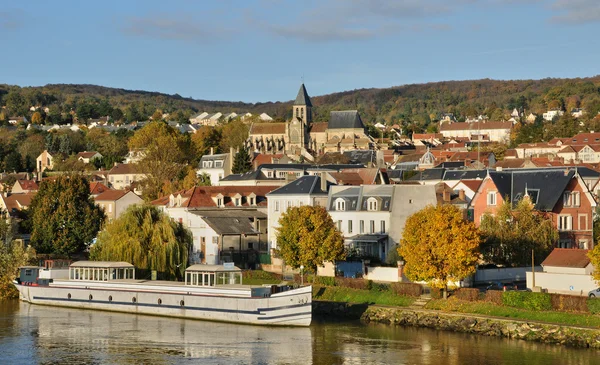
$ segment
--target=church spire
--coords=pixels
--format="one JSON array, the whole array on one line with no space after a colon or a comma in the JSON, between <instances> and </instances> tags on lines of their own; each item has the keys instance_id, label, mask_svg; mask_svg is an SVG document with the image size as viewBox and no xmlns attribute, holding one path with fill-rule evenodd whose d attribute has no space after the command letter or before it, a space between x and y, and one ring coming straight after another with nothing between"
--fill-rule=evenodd
<instances>
[{"instance_id":1,"label":"church spire","mask_svg":"<svg viewBox=\"0 0 600 365\"><path fill-rule=\"evenodd\" d=\"M304 83L302 83L298 92L297 96L295 100L294 105L300 105L309 107L313 107L309 96L306 90Z\"/></svg>"}]
</instances>

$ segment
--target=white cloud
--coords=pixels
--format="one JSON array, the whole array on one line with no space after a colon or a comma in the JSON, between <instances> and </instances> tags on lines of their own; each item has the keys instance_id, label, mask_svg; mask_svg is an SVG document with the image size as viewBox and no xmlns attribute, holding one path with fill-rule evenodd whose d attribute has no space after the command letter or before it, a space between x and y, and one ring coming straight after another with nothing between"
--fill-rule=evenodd
<instances>
[{"instance_id":1,"label":"white cloud","mask_svg":"<svg viewBox=\"0 0 600 365\"><path fill-rule=\"evenodd\" d=\"M553 16L550 20L555 23L578 24L600 22L600 1L596 0L556 0L551 4L551 8L560 14Z\"/></svg>"}]
</instances>

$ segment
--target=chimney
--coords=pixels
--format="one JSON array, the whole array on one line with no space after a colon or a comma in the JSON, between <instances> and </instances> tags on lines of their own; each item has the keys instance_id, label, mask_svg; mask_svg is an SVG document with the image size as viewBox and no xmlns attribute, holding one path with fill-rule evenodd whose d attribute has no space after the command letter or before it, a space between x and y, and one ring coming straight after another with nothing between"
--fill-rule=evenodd
<instances>
[{"instance_id":1,"label":"chimney","mask_svg":"<svg viewBox=\"0 0 600 365\"><path fill-rule=\"evenodd\" d=\"M210 147L210 155L213 155L214 153L214 147Z\"/></svg>"},{"instance_id":2,"label":"chimney","mask_svg":"<svg viewBox=\"0 0 600 365\"><path fill-rule=\"evenodd\" d=\"M327 181L326 177L327 173L325 172L321 172L320 175L320 181L321 185L320 187L323 192L327 192Z\"/></svg>"},{"instance_id":3,"label":"chimney","mask_svg":"<svg viewBox=\"0 0 600 365\"><path fill-rule=\"evenodd\" d=\"M451 198L450 192L448 190L444 190L443 193L443 201L446 202L450 202Z\"/></svg>"},{"instance_id":4,"label":"chimney","mask_svg":"<svg viewBox=\"0 0 600 365\"><path fill-rule=\"evenodd\" d=\"M233 170L233 164L235 155L234 148L232 147L230 147L229 165L229 168L230 174Z\"/></svg>"},{"instance_id":5,"label":"chimney","mask_svg":"<svg viewBox=\"0 0 600 365\"><path fill-rule=\"evenodd\" d=\"M462 188L460 191L459 189L459 199L465 201L466 201L465 196L465 192Z\"/></svg>"},{"instance_id":6,"label":"chimney","mask_svg":"<svg viewBox=\"0 0 600 365\"><path fill-rule=\"evenodd\" d=\"M504 170L503 169L502 166L496 166L496 171L500 172Z\"/></svg>"}]
</instances>

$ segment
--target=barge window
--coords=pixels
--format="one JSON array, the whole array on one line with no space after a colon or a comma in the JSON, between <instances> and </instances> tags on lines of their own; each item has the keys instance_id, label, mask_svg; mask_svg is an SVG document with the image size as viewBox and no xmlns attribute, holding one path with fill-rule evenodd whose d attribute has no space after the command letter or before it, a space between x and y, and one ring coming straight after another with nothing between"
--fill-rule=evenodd
<instances>
[{"instance_id":1,"label":"barge window","mask_svg":"<svg viewBox=\"0 0 600 365\"><path fill-rule=\"evenodd\" d=\"M161 305L162 303L162 301L159 297L158 302L158 304Z\"/></svg>"},{"instance_id":2,"label":"barge window","mask_svg":"<svg viewBox=\"0 0 600 365\"><path fill-rule=\"evenodd\" d=\"M70 293L69 292L67 298L70 299L72 298L70 297L72 297Z\"/></svg>"},{"instance_id":3,"label":"barge window","mask_svg":"<svg viewBox=\"0 0 600 365\"><path fill-rule=\"evenodd\" d=\"M132 302L135 303L136 303L137 300L136 297L132 297Z\"/></svg>"},{"instance_id":4,"label":"barge window","mask_svg":"<svg viewBox=\"0 0 600 365\"><path fill-rule=\"evenodd\" d=\"M89 298L90 301L93 300L93 297L90 293Z\"/></svg>"},{"instance_id":5,"label":"barge window","mask_svg":"<svg viewBox=\"0 0 600 365\"><path fill-rule=\"evenodd\" d=\"M112 296L109 296L108 300L110 301L108 302L112 302L112 298L113 300Z\"/></svg>"},{"instance_id":6,"label":"barge window","mask_svg":"<svg viewBox=\"0 0 600 365\"><path fill-rule=\"evenodd\" d=\"M185 303L182 299L180 302L180 304L183 308L185 304Z\"/></svg>"}]
</instances>

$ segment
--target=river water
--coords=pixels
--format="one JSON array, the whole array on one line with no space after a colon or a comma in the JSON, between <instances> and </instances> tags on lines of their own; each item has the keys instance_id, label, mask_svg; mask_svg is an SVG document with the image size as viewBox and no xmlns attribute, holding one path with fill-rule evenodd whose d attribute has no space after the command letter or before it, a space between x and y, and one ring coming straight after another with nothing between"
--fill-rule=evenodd
<instances>
[{"instance_id":1,"label":"river water","mask_svg":"<svg viewBox=\"0 0 600 365\"><path fill-rule=\"evenodd\" d=\"M422 329L316 319L309 328L274 328L216 323L200 321L30 305L16 301L0 302L0 364L249 364L429 364L433 365L454 364L536 364L553 365L600 364L600 351L585 349L574 349L515 340L492 338Z\"/></svg>"}]
</instances>

